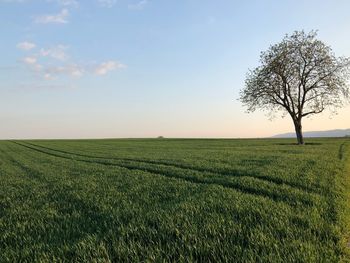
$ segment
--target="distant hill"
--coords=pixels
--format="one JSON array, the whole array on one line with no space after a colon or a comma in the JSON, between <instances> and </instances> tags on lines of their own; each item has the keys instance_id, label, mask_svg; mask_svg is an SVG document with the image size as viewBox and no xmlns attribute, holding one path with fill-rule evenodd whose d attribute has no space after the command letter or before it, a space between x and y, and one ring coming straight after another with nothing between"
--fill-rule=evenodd
<instances>
[{"instance_id":1,"label":"distant hill","mask_svg":"<svg viewBox=\"0 0 350 263\"><path fill-rule=\"evenodd\" d=\"M336 130L318 131L314 131L304 132L304 137L341 137L350 136L350 129L334 129ZM291 133L280 134L272 136L274 138L292 138L296 137L295 132Z\"/></svg>"}]
</instances>

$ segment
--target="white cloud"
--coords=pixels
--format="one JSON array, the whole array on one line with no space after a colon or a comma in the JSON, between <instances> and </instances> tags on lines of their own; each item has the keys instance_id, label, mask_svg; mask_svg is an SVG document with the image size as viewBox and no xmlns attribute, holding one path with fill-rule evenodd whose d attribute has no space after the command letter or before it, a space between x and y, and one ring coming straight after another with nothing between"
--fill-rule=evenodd
<instances>
[{"instance_id":1,"label":"white cloud","mask_svg":"<svg viewBox=\"0 0 350 263\"><path fill-rule=\"evenodd\" d=\"M63 45L58 45L56 46L51 48L45 49L41 49L40 51L40 55L44 57L49 57L53 58L57 60L64 61L68 59L68 55L66 53L66 49L67 51L68 47Z\"/></svg>"},{"instance_id":2,"label":"white cloud","mask_svg":"<svg viewBox=\"0 0 350 263\"><path fill-rule=\"evenodd\" d=\"M37 57L33 56L27 56L22 59L22 62L27 65L30 69L36 72L40 72L42 70L43 66L38 63Z\"/></svg>"},{"instance_id":3,"label":"white cloud","mask_svg":"<svg viewBox=\"0 0 350 263\"><path fill-rule=\"evenodd\" d=\"M85 70L85 69L80 66L79 66L76 64L68 64L70 65L59 66L49 67L45 69L45 73L44 77L47 79L55 78L53 77L56 75L68 75L74 77L80 77L84 74Z\"/></svg>"},{"instance_id":4,"label":"white cloud","mask_svg":"<svg viewBox=\"0 0 350 263\"><path fill-rule=\"evenodd\" d=\"M44 24L52 23L61 24L69 23L67 19L69 15L69 11L66 9L62 9L60 13L56 14L43 15L35 17L35 20L33 20L37 23Z\"/></svg>"},{"instance_id":5,"label":"white cloud","mask_svg":"<svg viewBox=\"0 0 350 263\"><path fill-rule=\"evenodd\" d=\"M129 9L140 10L144 8L145 6L149 1L147 0L142 0L137 3L133 4L129 4L128 7Z\"/></svg>"},{"instance_id":6,"label":"white cloud","mask_svg":"<svg viewBox=\"0 0 350 263\"><path fill-rule=\"evenodd\" d=\"M29 57L24 57L23 60L24 63L30 65L36 64L37 62L37 58L33 56L27 56Z\"/></svg>"},{"instance_id":7,"label":"white cloud","mask_svg":"<svg viewBox=\"0 0 350 263\"><path fill-rule=\"evenodd\" d=\"M125 65L115 61L110 61L102 63L101 64L91 68L91 67L82 65L74 64L75 63L60 65L42 65L38 63L38 59L33 56L29 56L22 59L23 63L25 63L29 68L29 69L42 78L46 80L56 80L60 77L69 76L67 77L80 78L86 73L92 74L93 73L100 76L105 75L111 71L125 67Z\"/></svg>"},{"instance_id":8,"label":"white cloud","mask_svg":"<svg viewBox=\"0 0 350 263\"><path fill-rule=\"evenodd\" d=\"M49 73L45 73L44 75L44 79L49 80L53 80L56 78Z\"/></svg>"},{"instance_id":9,"label":"white cloud","mask_svg":"<svg viewBox=\"0 0 350 263\"><path fill-rule=\"evenodd\" d=\"M94 73L97 75L104 75L111 71L116 69L123 68L126 66L118 62L114 61L107 61L102 63L95 68Z\"/></svg>"},{"instance_id":10,"label":"white cloud","mask_svg":"<svg viewBox=\"0 0 350 263\"><path fill-rule=\"evenodd\" d=\"M17 48L22 49L20 50L25 50L27 51L32 49L36 47L36 44L26 41L22 42L17 44Z\"/></svg>"},{"instance_id":11,"label":"white cloud","mask_svg":"<svg viewBox=\"0 0 350 263\"><path fill-rule=\"evenodd\" d=\"M44 67L40 64L36 63L32 65L31 68L33 71L37 72L41 72L43 68Z\"/></svg>"},{"instance_id":12,"label":"white cloud","mask_svg":"<svg viewBox=\"0 0 350 263\"><path fill-rule=\"evenodd\" d=\"M69 64L57 66L53 66L49 65L44 66L38 63L37 59L33 57L27 57L22 60L29 68L31 70L37 74L41 77L47 80L54 80L58 78L56 77L63 76L78 77L76 78L82 77L85 72L84 68L76 64Z\"/></svg>"},{"instance_id":13,"label":"white cloud","mask_svg":"<svg viewBox=\"0 0 350 263\"><path fill-rule=\"evenodd\" d=\"M105 7L111 8L112 7L117 3L117 0L97 0L100 4L101 5Z\"/></svg>"},{"instance_id":14,"label":"white cloud","mask_svg":"<svg viewBox=\"0 0 350 263\"><path fill-rule=\"evenodd\" d=\"M42 48L37 52L22 58L21 61L30 70L38 76L46 80L55 80L64 77L70 77L79 78L86 74L92 74L100 76L105 75L114 70L126 67L125 65L117 61L109 60L99 64L95 62L78 64L70 60L68 55L66 52L69 46L61 45L57 45L49 48ZM18 43L18 47L26 49L33 48L33 43L26 42Z\"/></svg>"},{"instance_id":15,"label":"white cloud","mask_svg":"<svg viewBox=\"0 0 350 263\"><path fill-rule=\"evenodd\" d=\"M80 3L76 0L56 0L56 1L59 5L69 7L77 7L79 4ZM50 2L55 1L55 0L47 0Z\"/></svg>"}]
</instances>

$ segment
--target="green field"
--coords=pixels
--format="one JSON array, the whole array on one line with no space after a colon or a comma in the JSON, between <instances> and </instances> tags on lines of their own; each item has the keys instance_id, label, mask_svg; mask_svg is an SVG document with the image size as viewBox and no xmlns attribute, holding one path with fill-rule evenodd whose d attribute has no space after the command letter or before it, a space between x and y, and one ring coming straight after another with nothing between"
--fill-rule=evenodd
<instances>
[{"instance_id":1,"label":"green field","mask_svg":"<svg viewBox=\"0 0 350 263\"><path fill-rule=\"evenodd\" d=\"M335 262L348 261L350 180L350 140L344 139L310 139L305 146L293 145L294 140L212 140L196 139L88 140L27 141L0 141L0 262L64 261L71 262L247 262Z\"/></svg>"}]
</instances>

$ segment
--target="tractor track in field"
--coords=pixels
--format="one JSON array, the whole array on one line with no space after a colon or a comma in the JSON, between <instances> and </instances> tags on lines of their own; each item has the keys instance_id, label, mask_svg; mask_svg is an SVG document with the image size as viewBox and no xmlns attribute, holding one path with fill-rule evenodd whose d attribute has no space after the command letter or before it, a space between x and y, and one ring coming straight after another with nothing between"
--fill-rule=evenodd
<instances>
[{"instance_id":1,"label":"tractor track in field","mask_svg":"<svg viewBox=\"0 0 350 263\"><path fill-rule=\"evenodd\" d=\"M23 162L17 159L19 158L14 158L12 155L7 152L3 152L3 153L8 161L12 166L16 167L22 171L29 179L34 180L38 182L47 184L50 183L47 179L46 179L44 174L38 171L33 169L33 168L28 166Z\"/></svg>"},{"instance_id":2,"label":"tractor track in field","mask_svg":"<svg viewBox=\"0 0 350 263\"><path fill-rule=\"evenodd\" d=\"M52 153L23 144L16 142L12 142L23 147L25 147L31 150L55 157L70 160L83 162L93 164L97 164L117 167L132 170L145 172L156 175L185 181L196 184L215 185L223 187L229 189L235 190L242 193L268 198L278 202L283 202L288 204L294 206L300 203L307 206L311 206L315 203L313 201L307 198L300 198L282 193L272 192L267 190L261 189L257 189L245 186L236 182L225 182L219 179L213 180L207 180L190 176L179 176L178 174L170 173L171 172L163 173L159 172L157 169L148 168L144 168L131 165L123 164L117 164L108 162L96 161L80 159L75 159L71 157L63 156L58 154ZM303 192L301 193L308 194Z\"/></svg>"},{"instance_id":3,"label":"tractor track in field","mask_svg":"<svg viewBox=\"0 0 350 263\"><path fill-rule=\"evenodd\" d=\"M193 171L201 173L205 173L216 176L243 177L251 178L278 185L284 185L291 188L305 192L309 194L313 194L322 195L320 191L295 183L285 181L281 179L268 177L260 175L249 173L243 173L239 171L216 171L209 169L194 167L189 165L181 164L177 164L161 161L156 161L140 159L125 158L117 157L105 157L82 154L61 150L56 149L44 146L34 144L26 142L25 144L28 144L34 147L37 147L56 152L85 158L108 160L125 161L153 165L160 165L165 167L169 167L176 168L189 171ZM102 162L105 164L113 164L108 162ZM18 142L12 141L13 142L19 144ZM118 166L120 164L114 164Z\"/></svg>"}]
</instances>

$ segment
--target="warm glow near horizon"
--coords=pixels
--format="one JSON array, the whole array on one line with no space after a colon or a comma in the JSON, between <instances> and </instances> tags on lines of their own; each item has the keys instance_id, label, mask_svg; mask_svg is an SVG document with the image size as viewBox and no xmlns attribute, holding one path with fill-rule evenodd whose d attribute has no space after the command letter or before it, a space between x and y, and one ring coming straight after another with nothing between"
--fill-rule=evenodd
<instances>
[{"instance_id":1,"label":"warm glow near horizon","mask_svg":"<svg viewBox=\"0 0 350 263\"><path fill-rule=\"evenodd\" d=\"M346 1L319 2L315 1L255 1L248 3L229 1L172 1L134 1L130 0L110 1L95 0L91 1L29 0L0 0L2 59L0 63L0 139L55 138L111 138L152 137L237 138L268 137L279 133L293 132L294 128L288 116L270 121L263 112L247 113L238 100L239 90L244 87L245 72L258 65L260 52L282 39L285 34L302 29L306 31L317 29L319 38L331 46L337 56L350 56L349 18L350 2ZM314 131L350 128L350 106L348 105L333 116L326 112L305 120L303 125L304 131Z\"/></svg>"}]
</instances>

